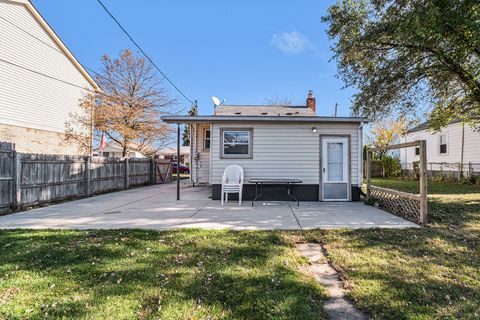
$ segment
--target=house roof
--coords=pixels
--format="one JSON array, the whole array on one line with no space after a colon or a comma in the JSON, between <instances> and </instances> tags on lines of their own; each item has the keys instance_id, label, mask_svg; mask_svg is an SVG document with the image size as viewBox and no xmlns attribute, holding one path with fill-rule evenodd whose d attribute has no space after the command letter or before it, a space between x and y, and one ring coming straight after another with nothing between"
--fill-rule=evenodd
<instances>
[{"instance_id":1,"label":"house roof","mask_svg":"<svg viewBox=\"0 0 480 320\"><path fill-rule=\"evenodd\" d=\"M175 147L170 147L158 151L157 154L177 154L177 148ZM180 153L183 154L189 154L190 152L190 146L181 146L180 149Z\"/></svg>"},{"instance_id":2,"label":"house roof","mask_svg":"<svg viewBox=\"0 0 480 320\"><path fill-rule=\"evenodd\" d=\"M315 116L315 112L311 109L305 106L289 106L267 105L221 105L216 108L214 114L217 115L228 115L233 116L237 115L250 116Z\"/></svg>"},{"instance_id":3,"label":"house roof","mask_svg":"<svg viewBox=\"0 0 480 320\"><path fill-rule=\"evenodd\" d=\"M84 77L92 86L96 91L100 91L100 87L98 85L74 55L55 32L53 29L42 16L39 12L29 0L7 0L15 3L23 4L32 15L49 35L52 39L58 46L61 50Z\"/></svg>"},{"instance_id":4,"label":"house roof","mask_svg":"<svg viewBox=\"0 0 480 320\"><path fill-rule=\"evenodd\" d=\"M202 115L204 116L163 116L162 120L167 123L188 123L211 122L249 122L276 123L280 122L287 123L356 123L369 122L368 118L358 117L336 117L314 116L290 116L292 115L284 116L271 116L267 115L257 116L235 115L231 116L225 115L218 115L208 116Z\"/></svg>"},{"instance_id":5,"label":"house roof","mask_svg":"<svg viewBox=\"0 0 480 320\"><path fill-rule=\"evenodd\" d=\"M407 133L411 133L420 131L427 130L428 128L428 121L426 122L424 122L413 128L407 131ZM461 122L461 120L460 119L456 119L448 123L448 125Z\"/></svg>"}]
</instances>

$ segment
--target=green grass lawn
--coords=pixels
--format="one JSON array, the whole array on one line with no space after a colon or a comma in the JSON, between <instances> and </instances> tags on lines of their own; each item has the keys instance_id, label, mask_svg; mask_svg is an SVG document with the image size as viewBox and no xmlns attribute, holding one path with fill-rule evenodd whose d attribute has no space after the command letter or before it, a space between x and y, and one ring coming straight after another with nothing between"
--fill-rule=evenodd
<instances>
[{"instance_id":1,"label":"green grass lawn","mask_svg":"<svg viewBox=\"0 0 480 320\"><path fill-rule=\"evenodd\" d=\"M0 232L0 319L9 319L223 319L323 319L322 305L326 292L311 278L298 271L300 264L307 262L295 253L292 242L280 233L266 232L203 231L197 230L157 232L132 230L110 231L36 231L15 230Z\"/></svg>"},{"instance_id":2,"label":"green grass lawn","mask_svg":"<svg viewBox=\"0 0 480 320\"><path fill-rule=\"evenodd\" d=\"M348 286L351 290L350 295L358 307L377 319L480 319L480 187L475 186L447 183L429 183L429 190L433 195L429 195L429 226L421 229L395 230L354 230L312 231L303 235L308 239L320 242L324 244L334 265L342 272ZM374 179L374 185L410 192L419 189L415 181L389 180Z\"/></svg>"},{"instance_id":3,"label":"green grass lawn","mask_svg":"<svg viewBox=\"0 0 480 320\"><path fill-rule=\"evenodd\" d=\"M478 186L429 183L429 226L416 229L325 230L270 232L205 231L197 230L171 231L162 232L133 230L89 231L36 231L22 230L0 231L0 319L222 319L323 319L322 305L326 297L325 290L299 270L306 261L295 253L294 242L308 240L322 243L327 250L330 260L341 273L356 306L375 319L480 319L480 190ZM375 185L407 191L416 189L416 181L375 180Z\"/></svg>"}]
</instances>

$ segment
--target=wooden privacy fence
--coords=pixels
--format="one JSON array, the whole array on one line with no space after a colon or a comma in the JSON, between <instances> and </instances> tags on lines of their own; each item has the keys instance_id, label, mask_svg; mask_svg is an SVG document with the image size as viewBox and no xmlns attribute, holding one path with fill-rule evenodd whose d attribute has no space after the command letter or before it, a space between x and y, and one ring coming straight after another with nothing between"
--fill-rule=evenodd
<instances>
[{"instance_id":1,"label":"wooden privacy fence","mask_svg":"<svg viewBox=\"0 0 480 320\"><path fill-rule=\"evenodd\" d=\"M0 213L6 211L10 210L11 205L14 200L14 192L15 174L14 170L15 168L14 163L15 153L14 148L14 144L0 141Z\"/></svg>"},{"instance_id":2,"label":"wooden privacy fence","mask_svg":"<svg viewBox=\"0 0 480 320\"><path fill-rule=\"evenodd\" d=\"M392 145L385 148L377 148L367 149L366 173L367 183L367 190L366 194L367 202L374 201L385 210L389 212L407 219L416 223L427 224L427 213L428 209L427 198L427 171L426 140L416 141ZM372 161L372 152L385 151L383 150L406 148L409 147L419 147L420 151L419 172L420 190L419 194L413 194L371 185Z\"/></svg>"},{"instance_id":3,"label":"wooden privacy fence","mask_svg":"<svg viewBox=\"0 0 480 320\"><path fill-rule=\"evenodd\" d=\"M171 160L139 158L93 157L33 154L16 153L11 144L9 149L5 144L0 144L0 211L4 212L13 209L57 201L64 200L127 189L132 187L167 182L171 180Z\"/></svg>"}]
</instances>

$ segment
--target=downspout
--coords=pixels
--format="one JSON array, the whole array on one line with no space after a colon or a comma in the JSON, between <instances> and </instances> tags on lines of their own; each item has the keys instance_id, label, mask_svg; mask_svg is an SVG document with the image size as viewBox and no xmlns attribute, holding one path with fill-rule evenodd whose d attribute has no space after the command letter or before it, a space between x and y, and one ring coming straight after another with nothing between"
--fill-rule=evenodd
<instances>
[{"instance_id":1,"label":"downspout","mask_svg":"<svg viewBox=\"0 0 480 320\"><path fill-rule=\"evenodd\" d=\"M460 169L460 178L463 178L464 174L464 137L465 130L464 126L464 122L462 122L462 133L461 148L461 152Z\"/></svg>"},{"instance_id":2,"label":"downspout","mask_svg":"<svg viewBox=\"0 0 480 320\"><path fill-rule=\"evenodd\" d=\"M199 161L198 157L200 153L199 154L198 147L198 125L196 122L194 126L195 130L195 182L198 186L198 161Z\"/></svg>"},{"instance_id":3,"label":"downspout","mask_svg":"<svg viewBox=\"0 0 480 320\"><path fill-rule=\"evenodd\" d=\"M359 172L357 179L358 187L358 188L362 189L363 181L363 122L359 125L358 129L358 133L357 131L359 142L359 164L358 162L360 174Z\"/></svg>"},{"instance_id":4,"label":"downspout","mask_svg":"<svg viewBox=\"0 0 480 320\"><path fill-rule=\"evenodd\" d=\"M210 151L209 160L209 183L211 186L212 182L212 158L213 160L212 153L212 143L213 131L213 127L214 125L212 121L210 124L210 146L209 153Z\"/></svg>"}]
</instances>

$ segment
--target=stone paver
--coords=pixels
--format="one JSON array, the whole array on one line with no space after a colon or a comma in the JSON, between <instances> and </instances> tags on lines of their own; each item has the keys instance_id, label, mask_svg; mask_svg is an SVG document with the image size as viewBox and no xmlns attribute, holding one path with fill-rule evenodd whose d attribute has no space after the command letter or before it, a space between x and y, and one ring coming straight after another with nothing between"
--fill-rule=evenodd
<instances>
[{"instance_id":1,"label":"stone paver","mask_svg":"<svg viewBox=\"0 0 480 320\"><path fill-rule=\"evenodd\" d=\"M300 254L308 258L310 264L307 268L308 272L313 275L320 284L327 289L329 296L323 307L331 320L366 320L367 318L357 310L351 302L347 299L345 290L336 270L331 267L327 260L323 250L320 244L312 243L305 243L297 245L297 249Z\"/></svg>"},{"instance_id":2,"label":"stone paver","mask_svg":"<svg viewBox=\"0 0 480 320\"><path fill-rule=\"evenodd\" d=\"M27 228L102 229L133 228L157 229L195 228L218 229L224 228L248 230L335 228L362 228L383 227L394 228L419 227L414 224L376 208L359 203L321 203L317 202L301 203L298 209L293 203L281 202L259 202L253 208L247 200L242 207L238 207L237 202L233 201L221 206L220 201L212 201L209 197L211 193L209 187L192 187L182 182L181 200L176 202L176 185L172 183L134 189L97 196L17 213L0 217L0 228Z\"/></svg>"}]
</instances>

